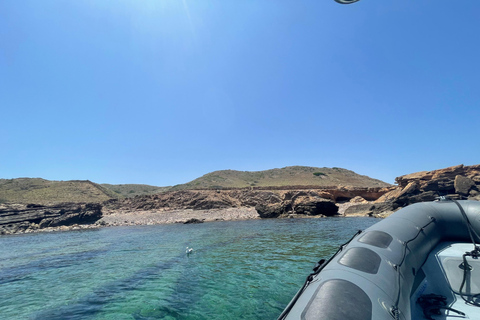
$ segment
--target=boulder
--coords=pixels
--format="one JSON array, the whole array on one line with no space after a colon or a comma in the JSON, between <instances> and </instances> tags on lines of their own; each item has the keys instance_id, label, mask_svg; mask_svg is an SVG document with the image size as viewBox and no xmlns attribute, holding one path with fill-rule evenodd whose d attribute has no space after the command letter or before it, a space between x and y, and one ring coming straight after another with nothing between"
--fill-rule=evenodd
<instances>
[{"instance_id":1,"label":"boulder","mask_svg":"<svg viewBox=\"0 0 480 320\"><path fill-rule=\"evenodd\" d=\"M475 184L472 179L469 178L461 175L456 175L458 176L455 176L454 184L455 192L462 195L466 196L470 194L469 193L471 189Z\"/></svg>"},{"instance_id":2,"label":"boulder","mask_svg":"<svg viewBox=\"0 0 480 320\"><path fill-rule=\"evenodd\" d=\"M270 204L260 203L255 206L255 208L261 218L276 218L285 213L285 206L281 204Z\"/></svg>"},{"instance_id":3,"label":"boulder","mask_svg":"<svg viewBox=\"0 0 480 320\"><path fill-rule=\"evenodd\" d=\"M353 203L368 203L368 201L362 197L361 196L357 196L353 198L348 202Z\"/></svg>"}]
</instances>

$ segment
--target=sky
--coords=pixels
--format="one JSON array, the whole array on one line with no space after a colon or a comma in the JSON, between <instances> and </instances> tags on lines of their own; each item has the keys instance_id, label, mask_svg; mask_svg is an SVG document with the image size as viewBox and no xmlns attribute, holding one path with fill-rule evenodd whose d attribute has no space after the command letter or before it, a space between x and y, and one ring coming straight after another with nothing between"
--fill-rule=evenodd
<instances>
[{"instance_id":1,"label":"sky","mask_svg":"<svg viewBox=\"0 0 480 320\"><path fill-rule=\"evenodd\" d=\"M91 0L73 1L51 0L0 0L0 178L39 177L50 180L89 180L99 183L123 184L134 183L167 186L185 183L212 171L228 169L244 171L257 171L296 165L320 167L342 167L392 184L396 176L462 164L480 164L480 92L479 88L480 62L480 0L363 0L346 6L331 0Z\"/></svg>"}]
</instances>

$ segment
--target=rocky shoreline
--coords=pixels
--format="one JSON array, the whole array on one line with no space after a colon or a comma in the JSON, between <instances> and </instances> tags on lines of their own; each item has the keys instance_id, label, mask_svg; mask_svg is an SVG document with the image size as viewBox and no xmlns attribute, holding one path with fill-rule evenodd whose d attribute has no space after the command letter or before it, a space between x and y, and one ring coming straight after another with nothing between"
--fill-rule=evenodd
<instances>
[{"instance_id":1,"label":"rocky shoreline","mask_svg":"<svg viewBox=\"0 0 480 320\"><path fill-rule=\"evenodd\" d=\"M197 223L219 221L234 221L256 219L260 218L257 212L254 208L229 208L225 209L195 210L192 209L163 211L148 210L146 211L120 212L116 211L105 215L97 222L98 225L103 226L120 226L143 225L150 225L165 224L180 223L184 224L191 223Z\"/></svg>"},{"instance_id":2,"label":"rocky shoreline","mask_svg":"<svg viewBox=\"0 0 480 320\"><path fill-rule=\"evenodd\" d=\"M128 226L156 225L171 224L186 224L210 222L223 221L238 221L262 219L255 208L236 208L201 210L186 209L184 210L158 211L114 212L104 216L92 224L80 224L64 225L53 227L48 227L40 228L34 225L23 230L19 230L12 232L2 230L0 234L17 234L47 232L59 232L109 227ZM324 214L315 216L303 214L289 213L276 218L284 219L301 218L325 218ZM360 216L366 216L362 214L345 216L341 208L346 206L339 205L339 216L351 217Z\"/></svg>"},{"instance_id":3,"label":"rocky shoreline","mask_svg":"<svg viewBox=\"0 0 480 320\"><path fill-rule=\"evenodd\" d=\"M254 208L229 208L227 209L197 210L188 209L184 210L158 211L112 212L103 216L93 224L75 224L41 228L37 225L32 225L25 229L13 230L0 230L1 234L16 234L46 232L58 232L102 228L106 227L150 225L171 224L175 223L182 224L198 223L220 221L239 221L244 220L261 219Z\"/></svg>"},{"instance_id":4,"label":"rocky shoreline","mask_svg":"<svg viewBox=\"0 0 480 320\"><path fill-rule=\"evenodd\" d=\"M460 165L443 169L406 175L396 178L397 186L382 188L351 188L347 187L308 189L275 189L192 190L173 191L147 196L138 196L131 198L110 200L103 203L65 203L48 205L28 204L0 204L0 234L11 234L47 231L58 231L115 226L146 225L177 223L198 223L216 221L230 221L266 218L286 218L344 216L360 216L385 217L397 210L412 203L435 200L438 196L446 196L457 199L467 199L480 200L480 165L470 166Z\"/></svg>"}]
</instances>

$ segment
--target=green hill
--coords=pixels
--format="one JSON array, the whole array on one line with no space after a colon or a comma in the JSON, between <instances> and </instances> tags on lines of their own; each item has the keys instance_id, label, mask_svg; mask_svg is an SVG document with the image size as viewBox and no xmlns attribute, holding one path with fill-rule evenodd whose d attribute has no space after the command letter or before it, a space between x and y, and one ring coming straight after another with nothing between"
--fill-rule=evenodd
<instances>
[{"instance_id":1,"label":"green hill","mask_svg":"<svg viewBox=\"0 0 480 320\"><path fill-rule=\"evenodd\" d=\"M87 180L57 181L51 181L39 178L0 179L0 203L49 204L63 202L102 202L110 199L156 194L171 190L204 189L215 189L257 187L310 186L320 186L331 187L342 186L365 187L384 187L390 185L382 181L358 174L352 171L340 168L321 168L301 166L294 166L278 169L252 172L246 171L225 170L212 172L185 184L177 185L173 187L160 187L137 184L121 184L117 185L107 184L97 184Z\"/></svg>"},{"instance_id":2,"label":"green hill","mask_svg":"<svg viewBox=\"0 0 480 320\"><path fill-rule=\"evenodd\" d=\"M46 204L64 202L102 202L114 198L119 198L116 193L100 185L87 180L57 181L51 181L39 178L19 178L15 179L0 179L0 202L19 203L27 203Z\"/></svg>"},{"instance_id":3,"label":"green hill","mask_svg":"<svg viewBox=\"0 0 480 320\"><path fill-rule=\"evenodd\" d=\"M174 186L169 190L200 189L215 189L230 188L261 187L302 186L342 186L365 187L385 187L391 185L382 181L358 174L350 170L339 168L324 168L301 166L291 166L285 168L260 171L246 171L224 170L209 173L188 183Z\"/></svg>"},{"instance_id":4,"label":"green hill","mask_svg":"<svg viewBox=\"0 0 480 320\"><path fill-rule=\"evenodd\" d=\"M160 187L148 185L140 184L119 184L115 185L111 184L101 184L101 186L111 190L117 194L117 196L124 197L133 197L137 195L145 195L156 194L167 191L171 188L169 187Z\"/></svg>"}]
</instances>

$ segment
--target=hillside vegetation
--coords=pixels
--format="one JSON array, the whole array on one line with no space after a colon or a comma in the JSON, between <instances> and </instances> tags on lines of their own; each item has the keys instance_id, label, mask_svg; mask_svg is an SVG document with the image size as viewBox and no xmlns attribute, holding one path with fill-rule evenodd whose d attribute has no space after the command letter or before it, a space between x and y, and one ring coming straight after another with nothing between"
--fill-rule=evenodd
<instances>
[{"instance_id":1,"label":"hillside vegetation","mask_svg":"<svg viewBox=\"0 0 480 320\"><path fill-rule=\"evenodd\" d=\"M47 204L63 202L102 202L114 198L118 198L117 194L109 189L105 188L100 185L87 180L57 181L51 181L39 178L19 178L17 179L0 179L0 203L4 202L15 203L24 203Z\"/></svg>"},{"instance_id":2,"label":"hillside vegetation","mask_svg":"<svg viewBox=\"0 0 480 320\"><path fill-rule=\"evenodd\" d=\"M156 194L167 191L172 187L160 187L148 185L140 184L119 184L115 185L111 184L101 184L101 186L111 190L117 194L117 196L124 197L133 197L139 195L149 195Z\"/></svg>"},{"instance_id":3,"label":"hillside vegetation","mask_svg":"<svg viewBox=\"0 0 480 320\"><path fill-rule=\"evenodd\" d=\"M188 183L174 186L170 190L203 189L242 188L249 187L270 187L293 186L342 186L365 187L385 187L391 185L382 181L358 174L350 170L339 168L322 168L302 166L292 166L279 169L273 169L262 171L246 171L224 170L209 173Z\"/></svg>"},{"instance_id":4,"label":"hillside vegetation","mask_svg":"<svg viewBox=\"0 0 480 320\"><path fill-rule=\"evenodd\" d=\"M110 199L129 198L139 195L151 195L168 191L196 189L226 189L231 188L266 187L301 186L338 187L342 186L363 187L384 187L390 185L382 181L358 174L352 171L340 168L322 168L299 166L292 166L279 169L251 172L245 171L225 170L209 173L188 183L169 187L160 187L137 184L121 184L117 185L107 184L97 184L87 180L57 181L51 181L39 178L0 179L0 203L39 204L49 204L65 202L73 202L78 203L95 202L99 203Z\"/></svg>"}]
</instances>

